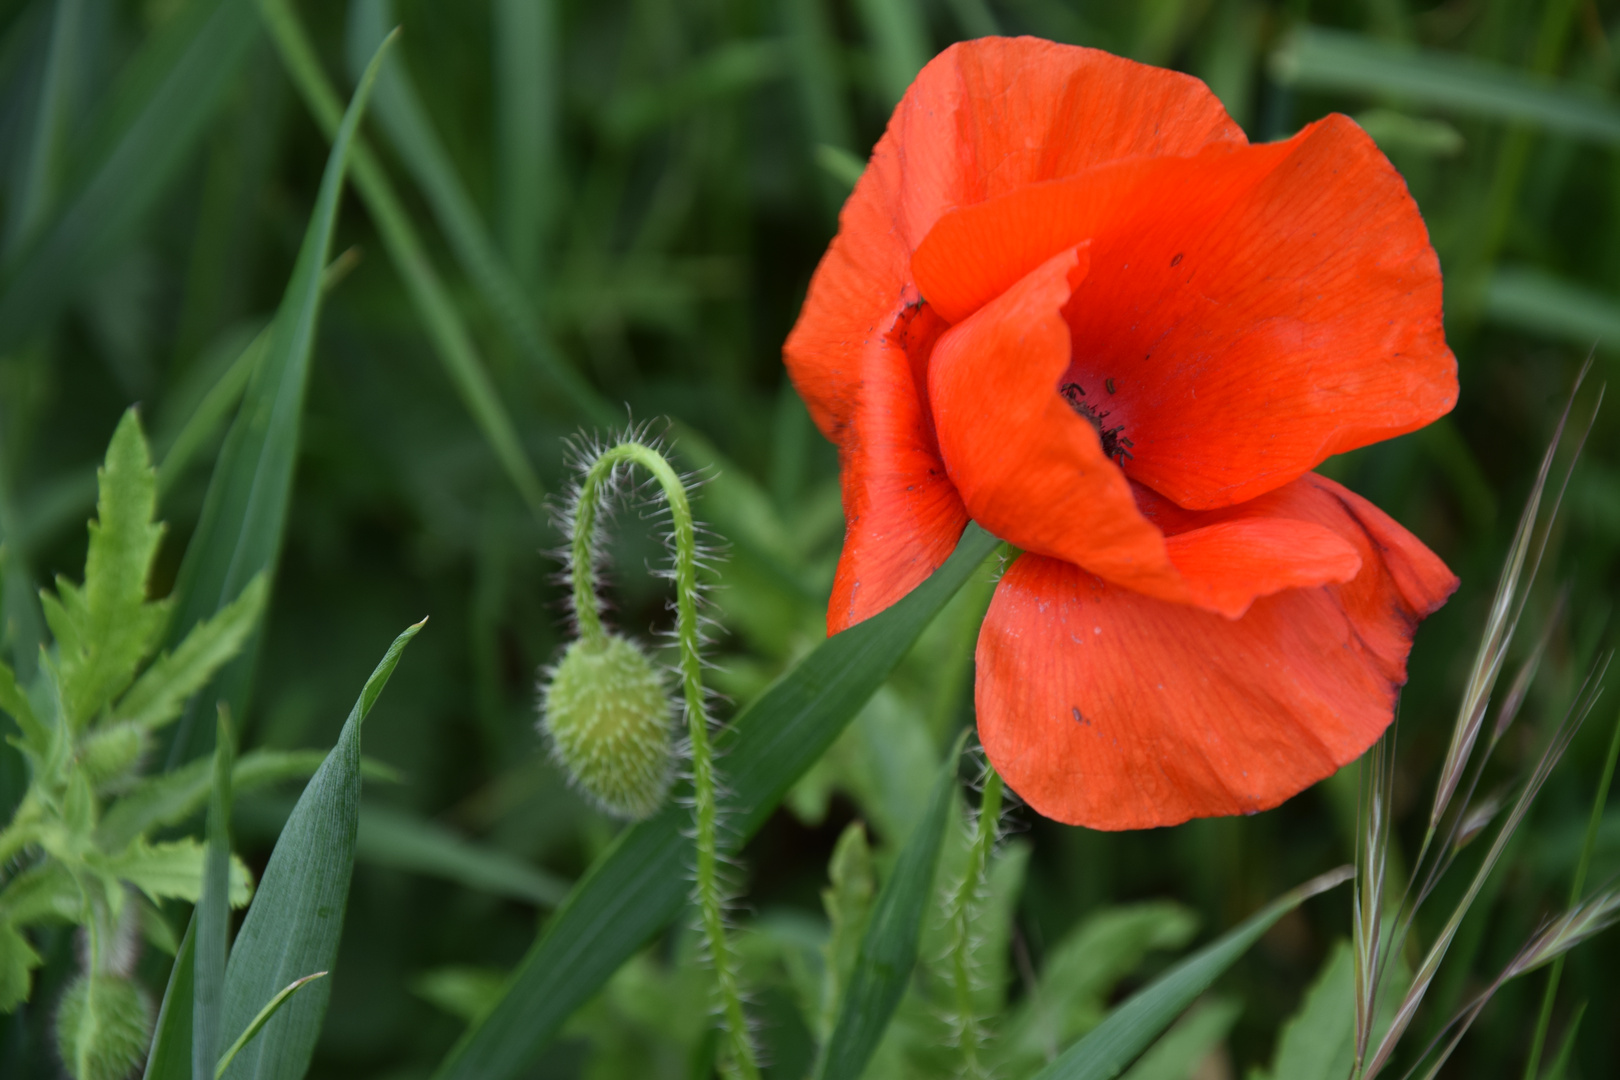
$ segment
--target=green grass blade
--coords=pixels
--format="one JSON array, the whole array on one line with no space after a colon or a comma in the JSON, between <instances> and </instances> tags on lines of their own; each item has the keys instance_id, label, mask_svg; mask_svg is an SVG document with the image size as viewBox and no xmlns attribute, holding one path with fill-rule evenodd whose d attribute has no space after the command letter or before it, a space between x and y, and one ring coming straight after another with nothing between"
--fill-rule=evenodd
<instances>
[{"instance_id":1,"label":"green grass blade","mask_svg":"<svg viewBox=\"0 0 1620 1080\"><path fill-rule=\"evenodd\" d=\"M52 207L59 182L71 95L76 76L74 68L80 46L84 16L84 0L57 0L44 64L34 102L25 157L18 184L8 200L4 246L7 258L34 237Z\"/></svg>"},{"instance_id":2,"label":"green grass blade","mask_svg":"<svg viewBox=\"0 0 1620 1080\"><path fill-rule=\"evenodd\" d=\"M823 1051L815 1073L818 1080L860 1077L876 1049L911 978L916 959L923 916L932 895L936 867L957 784L956 774L961 748L959 740L937 780L925 814L913 832L878 896L843 998L838 1019Z\"/></svg>"},{"instance_id":3,"label":"green grass blade","mask_svg":"<svg viewBox=\"0 0 1620 1080\"><path fill-rule=\"evenodd\" d=\"M178 640L241 594L255 575L274 569L285 530L298 447L303 402L323 290L323 271L327 264L350 149L384 50L380 49L367 76L357 89L333 141L314 208L265 353L256 368L213 475L200 520L183 562L176 590L181 598L171 628L171 640ZM243 715L256 646L252 645L220 673L215 684L235 715ZM196 754L195 706L181 720L170 747L169 766L174 766Z\"/></svg>"},{"instance_id":4,"label":"green grass blade","mask_svg":"<svg viewBox=\"0 0 1620 1080\"><path fill-rule=\"evenodd\" d=\"M276 995L259 1013L225 1053L219 1059L211 1080L217 1080L225 1075L226 1071L242 1049L251 1042L284 1005L300 990L311 983L326 976L329 972L319 971L295 980ZM205 1080L201 1075L196 1080Z\"/></svg>"},{"instance_id":5,"label":"green grass blade","mask_svg":"<svg viewBox=\"0 0 1620 1080\"><path fill-rule=\"evenodd\" d=\"M1290 34L1272 55L1272 72L1283 83L1307 89L1397 97L1412 106L1446 109L1497 120L1515 121L1540 126L1546 130L1611 145L1620 143L1620 109L1600 98L1523 71L1454 52L1420 50L1352 33L1304 26Z\"/></svg>"},{"instance_id":6,"label":"green grass blade","mask_svg":"<svg viewBox=\"0 0 1620 1080\"><path fill-rule=\"evenodd\" d=\"M1317 877L1273 902L1237 927L1183 961L1122 1003L1096 1028L1035 1076L1035 1080L1112 1080L1138 1057L1182 1012L1284 915L1299 906L1305 900L1350 879L1354 872L1348 866Z\"/></svg>"},{"instance_id":7,"label":"green grass blade","mask_svg":"<svg viewBox=\"0 0 1620 1080\"><path fill-rule=\"evenodd\" d=\"M352 870L359 809L361 724L393 672L403 649L423 625L418 623L398 636L367 682L325 763L306 787L276 845L232 951L227 968L221 1031L226 1035L246 1033L269 1002L295 979L334 968ZM329 995L329 984L322 983L276 1014L260 1037L245 1046L225 1074L238 1080L300 1080L311 1060Z\"/></svg>"},{"instance_id":8,"label":"green grass blade","mask_svg":"<svg viewBox=\"0 0 1620 1080\"><path fill-rule=\"evenodd\" d=\"M194 964L196 919L194 915L178 950L170 974L156 1023L144 1073L144 1080L191 1080L193 1048Z\"/></svg>"},{"instance_id":9,"label":"green grass blade","mask_svg":"<svg viewBox=\"0 0 1620 1080\"><path fill-rule=\"evenodd\" d=\"M517 278L492 239L445 146L431 124L412 83L402 55L387 63L378 83L376 111L380 123L430 205L461 266L482 293L489 308L517 348L561 390L574 410L593 423L609 426L623 422L623 417L562 360L558 351L542 332L536 313ZM356 0L351 4L348 42L350 65L356 70L395 21L390 0Z\"/></svg>"},{"instance_id":10,"label":"green grass blade","mask_svg":"<svg viewBox=\"0 0 1620 1080\"><path fill-rule=\"evenodd\" d=\"M354 155L355 185L412 300L429 333L440 361L505 471L532 511L539 512L544 491L468 330L383 169L365 145L358 142ZM284 0L260 0L260 9L289 74L320 126L330 132L338 127L338 99L322 71L317 55L294 11Z\"/></svg>"},{"instance_id":11,"label":"green grass blade","mask_svg":"<svg viewBox=\"0 0 1620 1080\"><path fill-rule=\"evenodd\" d=\"M1565 1080L1572 1057L1581 1022L1588 1004L1584 1001L1577 1009L1570 1022L1559 1051L1543 1080Z\"/></svg>"},{"instance_id":12,"label":"green grass blade","mask_svg":"<svg viewBox=\"0 0 1620 1080\"><path fill-rule=\"evenodd\" d=\"M435 1074L439 1080L502 1080L524 1074L547 1042L574 1010L595 994L617 968L677 915L687 898L691 843L685 832L691 815L674 805L659 816L623 831L580 881L508 981L497 1004L465 1033ZM971 524L951 558L923 584L890 609L827 640L746 708L716 742L729 790L728 821L739 837L755 832L795 781L821 755L887 677L930 622L997 547L997 539Z\"/></svg>"},{"instance_id":13,"label":"green grass blade","mask_svg":"<svg viewBox=\"0 0 1620 1080\"><path fill-rule=\"evenodd\" d=\"M212 785L207 823L207 841L202 894L194 913L195 937L192 1080L211 1080L219 1054L222 999L228 954L229 900L231 783L236 749L227 709L219 707Z\"/></svg>"},{"instance_id":14,"label":"green grass blade","mask_svg":"<svg viewBox=\"0 0 1620 1080\"><path fill-rule=\"evenodd\" d=\"M141 51L122 80L106 95L112 106L99 128L107 134L92 138L91 163L53 221L40 227L39 238L6 265L0 288L0 352L9 351L53 317L95 271L130 242L140 224L180 170L224 98L256 35L257 23L249 0L213 0L189 5Z\"/></svg>"},{"instance_id":15,"label":"green grass blade","mask_svg":"<svg viewBox=\"0 0 1620 1080\"><path fill-rule=\"evenodd\" d=\"M532 287L543 268L543 246L555 214L559 192L555 164L558 148L559 38L555 0L496 0L493 6L495 90L496 233L501 237L508 262L519 279Z\"/></svg>"},{"instance_id":16,"label":"green grass blade","mask_svg":"<svg viewBox=\"0 0 1620 1080\"><path fill-rule=\"evenodd\" d=\"M913 80L932 54L922 16L921 5L912 0L857 0L855 5L864 24L875 57L877 72L889 106L897 104Z\"/></svg>"},{"instance_id":17,"label":"green grass blade","mask_svg":"<svg viewBox=\"0 0 1620 1080\"><path fill-rule=\"evenodd\" d=\"M1585 349L1594 345L1609 351L1620 349L1620 301L1586 286L1569 283L1540 270L1522 267L1505 267L1495 272L1487 286L1485 314L1491 322L1573 343Z\"/></svg>"}]
</instances>

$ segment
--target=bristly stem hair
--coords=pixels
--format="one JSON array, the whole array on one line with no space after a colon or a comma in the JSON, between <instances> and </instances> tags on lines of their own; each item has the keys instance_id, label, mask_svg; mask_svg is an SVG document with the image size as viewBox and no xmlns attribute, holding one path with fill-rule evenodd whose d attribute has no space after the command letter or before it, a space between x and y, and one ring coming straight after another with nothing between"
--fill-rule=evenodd
<instances>
[{"instance_id":1,"label":"bristly stem hair","mask_svg":"<svg viewBox=\"0 0 1620 1080\"><path fill-rule=\"evenodd\" d=\"M978 1080L988 1074L978 1056L985 1032L974 1003L975 992L980 984L973 932L987 894L989 867L998 837L1003 796L1003 780L993 766L986 760L986 771L976 825L962 878L947 900L946 909L952 1003L950 1011L952 1034L960 1053L960 1075L966 1080Z\"/></svg>"},{"instance_id":2,"label":"bristly stem hair","mask_svg":"<svg viewBox=\"0 0 1620 1080\"><path fill-rule=\"evenodd\" d=\"M695 525L685 483L658 450L632 435L589 460L573 511L570 562L574 607L580 635L587 641L600 641L605 637L598 608L593 540L598 506L620 468L638 466L650 473L663 492L670 511L680 676L690 745L696 854L693 872L694 895L715 976L718 1008L725 1036L724 1068L739 1080L758 1080L760 1071L743 1004L740 975L726 935L725 906L720 871L718 786L703 684L697 573L699 551Z\"/></svg>"}]
</instances>

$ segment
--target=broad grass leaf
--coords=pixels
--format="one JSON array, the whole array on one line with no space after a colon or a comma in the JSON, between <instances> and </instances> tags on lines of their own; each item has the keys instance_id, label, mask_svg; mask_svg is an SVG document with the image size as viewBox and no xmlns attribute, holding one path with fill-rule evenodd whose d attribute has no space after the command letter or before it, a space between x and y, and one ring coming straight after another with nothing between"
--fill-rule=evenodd
<instances>
[{"instance_id":1,"label":"broad grass leaf","mask_svg":"<svg viewBox=\"0 0 1620 1080\"><path fill-rule=\"evenodd\" d=\"M678 914L688 895L687 869L691 861L688 813L676 805L648 821L624 830L584 876L511 976L498 1002L465 1033L435 1074L441 1080L499 1080L522 1075L567 1017L606 983L614 971ZM717 741L731 827L743 839L757 830L798 777L815 762L897 665L936 614L997 548L997 539L971 524L950 559L910 595L884 612L823 642L741 713Z\"/></svg>"},{"instance_id":2,"label":"broad grass leaf","mask_svg":"<svg viewBox=\"0 0 1620 1080\"><path fill-rule=\"evenodd\" d=\"M1035 1080L1113 1080L1163 1032L1173 1021L1282 916L1296 908L1306 899L1350 879L1352 871L1347 866L1315 878L1273 902L1229 932L1182 961L1114 1009L1101 1024L1036 1075Z\"/></svg>"},{"instance_id":3,"label":"broad grass leaf","mask_svg":"<svg viewBox=\"0 0 1620 1080\"><path fill-rule=\"evenodd\" d=\"M144 1073L144 1080L192 1080L193 1049L194 966L196 919L194 915L177 952L163 996Z\"/></svg>"},{"instance_id":4,"label":"broad grass leaf","mask_svg":"<svg viewBox=\"0 0 1620 1080\"><path fill-rule=\"evenodd\" d=\"M1229 998L1219 998L1198 1003L1146 1052L1124 1076L1124 1080L1186 1080L1198 1066L1227 1036L1242 1010L1242 1002Z\"/></svg>"},{"instance_id":5,"label":"broad grass leaf","mask_svg":"<svg viewBox=\"0 0 1620 1080\"><path fill-rule=\"evenodd\" d=\"M1620 144L1620 109L1591 93L1491 61L1447 51L1419 49L1350 32L1307 26L1292 31L1272 55L1271 71L1282 83L1310 90L1359 93L1398 98L1409 106L1438 108L1499 120L1535 124L1550 131L1611 145Z\"/></svg>"},{"instance_id":6,"label":"broad grass leaf","mask_svg":"<svg viewBox=\"0 0 1620 1080\"><path fill-rule=\"evenodd\" d=\"M371 675L343 727L335 747L305 789L274 848L255 899L242 924L227 966L221 1037L235 1040L273 998L295 980L334 967L351 876L359 810L361 724L391 675L405 646L422 627L417 623L398 636ZM293 998L237 1056L226 1075L234 1080L300 1080L311 1059L330 992L330 980L322 979Z\"/></svg>"},{"instance_id":7,"label":"broad grass leaf","mask_svg":"<svg viewBox=\"0 0 1620 1080\"><path fill-rule=\"evenodd\" d=\"M221 108L259 27L252 0L202 0L188 5L146 44L105 97L109 108L90 136L87 163L69 183L58 215L38 229L36 241L23 247L17 257L7 260L0 286L0 351L9 352L52 318L95 273L125 247L185 162L217 110Z\"/></svg>"},{"instance_id":8,"label":"broad grass leaf","mask_svg":"<svg viewBox=\"0 0 1620 1080\"><path fill-rule=\"evenodd\" d=\"M923 917L933 892L935 874L957 787L958 748L948 759L933 787L925 813L913 831L875 902L854 966L841 999L837 1021L821 1053L815 1074L818 1080L860 1077L871 1059L909 983L916 962Z\"/></svg>"},{"instance_id":9,"label":"broad grass leaf","mask_svg":"<svg viewBox=\"0 0 1620 1080\"><path fill-rule=\"evenodd\" d=\"M264 355L254 370L238 414L229 431L210 482L198 526L185 554L176 588L179 598L170 640L178 640L241 594L255 575L274 569L284 536L314 337L323 295L323 272L328 260L350 151L376 70L376 56L367 78L359 85L333 141L314 207ZM242 716L257 646L252 645L223 669L215 684L233 715ZM170 768L189 759L202 749L212 728L199 729L195 703L174 733L169 755Z\"/></svg>"},{"instance_id":10,"label":"broad grass leaf","mask_svg":"<svg viewBox=\"0 0 1620 1080\"><path fill-rule=\"evenodd\" d=\"M102 850L117 850L153 828L181 823L203 808L211 792L213 760L203 757L170 772L141 779L115 802L97 825L96 842ZM235 763L232 775L232 788L237 795L266 785L312 777L326 757L318 750L283 751L255 750L242 755ZM362 758L362 774L364 778L397 780L397 773L373 761Z\"/></svg>"},{"instance_id":11,"label":"broad grass leaf","mask_svg":"<svg viewBox=\"0 0 1620 1080\"><path fill-rule=\"evenodd\" d=\"M212 1080L221 1045L220 1028L228 950L230 892L228 879L231 865L230 815L233 796L231 783L236 748L227 713L221 708L217 726L212 786L207 821L207 842L201 896L194 911L195 934L193 1034L193 1080Z\"/></svg>"}]
</instances>

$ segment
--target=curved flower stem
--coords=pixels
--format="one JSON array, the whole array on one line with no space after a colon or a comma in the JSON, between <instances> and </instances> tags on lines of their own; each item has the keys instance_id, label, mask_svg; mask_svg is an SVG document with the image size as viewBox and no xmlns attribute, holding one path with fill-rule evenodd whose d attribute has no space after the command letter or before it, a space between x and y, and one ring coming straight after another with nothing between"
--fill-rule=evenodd
<instances>
[{"instance_id":1,"label":"curved flower stem","mask_svg":"<svg viewBox=\"0 0 1620 1080\"><path fill-rule=\"evenodd\" d=\"M675 583L680 674L691 748L696 857L693 890L716 979L720 1010L726 1035L727 1071L742 1080L758 1080L760 1073L743 1006L739 974L726 937L724 904L719 876L719 814L716 775L701 673L701 639L696 602L697 546L694 521L684 483L660 452L638 441L626 440L597 456L586 472L576 506L571 548L573 597L581 638L595 643L604 637L597 601L592 542L600 494L618 465L637 465L649 472L661 487L670 506L675 562Z\"/></svg>"},{"instance_id":2,"label":"curved flower stem","mask_svg":"<svg viewBox=\"0 0 1620 1080\"><path fill-rule=\"evenodd\" d=\"M1003 786L999 773L987 762L987 774L981 799L977 827L960 885L950 898L947 915L950 938L950 974L954 999L954 1032L961 1052L962 1076L971 1079L986 1075L979 1058L980 1029L973 998L977 983L973 954L972 927L986 885L988 868L998 832Z\"/></svg>"}]
</instances>

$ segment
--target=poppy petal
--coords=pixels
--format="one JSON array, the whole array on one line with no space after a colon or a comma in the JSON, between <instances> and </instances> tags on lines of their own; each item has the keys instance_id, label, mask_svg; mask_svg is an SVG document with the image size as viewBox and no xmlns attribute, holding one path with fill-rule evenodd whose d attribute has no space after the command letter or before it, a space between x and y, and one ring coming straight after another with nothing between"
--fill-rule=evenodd
<instances>
[{"instance_id":1,"label":"poppy petal","mask_svg":"<svg viewBox=\"0 0 1620 1080\"><path fill-rule=\"evenodd\" d=\"M922 305L909 302L895 312L885 332L857 353L862 372L862 393L840 453L846 533L829 603L828 630L834 634L886 608L928 577L952 552L968 520L966 511L941 462L920 384L921 368L944 325Z\"/></svg>"},{"instance_id":2,"label":"poppy petal","mask_svg":"<svg viewBox=\"0 0 1620 1080\"><path fill-rule=\"evenodd\" d=\"M1109 410L1133 443L1127 474L1184 506L1203 509L1237 504L1285 484L1331 455L1413 430L1448 412L1457 399L1456 363L1442 335L1440 269L1419 212L1400 177L1366 134L1345 116L1329 116L1282 144L1214 146L1191 158L1143 158L1106 164L1079 176L1027 187L944 216L914 254L913 267L919 289L946 321L960 320L1059 250L1089 239L1093 267L1066 310L1074 337L1073 364L1065 378L1087 387L1110 385Z\"/></svg>"},{"instance_id":3,"label":"poppy petal","mask_svg":"<svg viewBox=\"0 0 1620 1080\"><path fill-rule=\"evenodd\" d=\"M1269 809L1360 755L1389 724L1416 623L1450 596L1457 579L1420 542L1370 504L1320 476L1308 475L1280 495L1290 511L1332 530L1357 548L1362 570L1349 583L1288 590L1259 600L1237 621L1119 588L1063 561L1025 554L1007 571L999 585L979 637L976 699L980 736L992 762L1014 790L1041 814L1067 823L1112 830L1175 824L1190 818Z\"/></svg>"}]
</instances>

